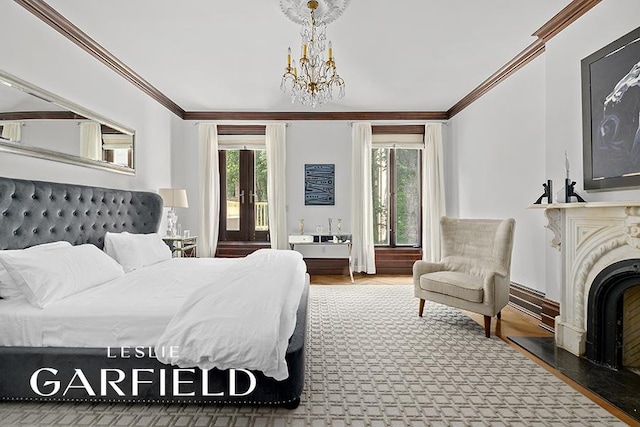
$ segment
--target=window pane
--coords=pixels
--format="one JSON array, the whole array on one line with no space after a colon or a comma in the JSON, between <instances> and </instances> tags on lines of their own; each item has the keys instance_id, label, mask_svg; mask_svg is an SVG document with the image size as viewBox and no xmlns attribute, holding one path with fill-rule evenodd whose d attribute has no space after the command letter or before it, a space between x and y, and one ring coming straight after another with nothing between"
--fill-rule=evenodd
<instances>
[{"instance_id":1,"label":"window pane","mask_svg":"<svg viewBox=\"0 0 640 427\"><path fill-rule=\"evenodd\" d=\"M254 162L255 166L254 177L254 191L255 197L254 202L255 208L255 231L268 231L268 216L267 193L267 161L266 150L254 150Z\"/></svg>"},{"instance_id":2,"label":"window pane","mask_svg":"<svg viewBox=\"0 0 640 427\"><path fill-rule=\"evenodd\" d=\"M406 245L419 246L421 241L420 224L420 154L420 150L412 149L395 149L396 171L396 183L397 187L396 200L396 245Z\"/></svg>"},{"instance_id":3,"label":"window pane","mask_svg":"<svg viewBox=\"0 0 640 427\"><path fill-rule=\"evenodd\" d=\"M239 195L240 191L239 184L239 173L240 169L239 164L239 150L226 150L226 211L227 215L226 222L226 230L231 231L240 231L240 199Z\"/></svg>"},{"instance_id":4,"label":"window pane","mask_svg":"<svg viewBox=\"0 0 640 427\"><path fill-rule=\"evenodd\" d=\"M389 224L388 220L389 198L389 149L381 148L372 149L371 170L372 183L373 213L373 224L374 244L385 245L389 245Z\"/></svg>"},{"instance_id":5,"label":"window pane","mask_svg":"<svg viewBox=\"0 0 640 427\"><path fill-rule=\"evenodd\" d=\"M113 163L120 165L126 166L130 166L129 163L129 153L130 149L126 148L124 149L117 149L113 150L114 155L113 158Z\"/></svg>"}]
</instances>

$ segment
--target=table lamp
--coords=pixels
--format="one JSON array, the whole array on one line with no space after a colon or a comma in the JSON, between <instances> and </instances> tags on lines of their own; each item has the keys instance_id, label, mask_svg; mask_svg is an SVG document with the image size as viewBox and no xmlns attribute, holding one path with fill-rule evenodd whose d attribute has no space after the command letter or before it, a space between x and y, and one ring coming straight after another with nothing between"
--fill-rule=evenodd
<instances>
[{"instance_id":1,"label":"table lamp","mask_svg":"<svg viewBox=\"0 0 640 427\"><path fill-rule=\"evenodd\" d=\"M164 206L170 208L167 214L167 236L176 236L177 220L177 215L175 212L175 208L188 208L187 194L185 189L171 188L160 188L159 192L164 202Z\"/></svg>"}]
</instances>

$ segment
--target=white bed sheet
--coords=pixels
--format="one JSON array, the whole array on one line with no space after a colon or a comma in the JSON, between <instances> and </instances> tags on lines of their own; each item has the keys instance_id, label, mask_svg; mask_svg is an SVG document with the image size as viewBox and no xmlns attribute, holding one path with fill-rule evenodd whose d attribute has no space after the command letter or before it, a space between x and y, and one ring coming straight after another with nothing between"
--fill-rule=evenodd
<instances>
[{"instance_id":1,"label":"white bed sheet","mask_svg":"<svg viewBox=\"0 0 640 427\"><path fill-rule=\"evenodd\" d=\"M43 309L34 307L24 298L0 301L0 346L106 347L131 346L153 346L189 294L201 286L225 286L224 273L239 260L218 258L173 258L169 260L130 272L123 277L55 302Z\"/></svg>"}]
</instances>

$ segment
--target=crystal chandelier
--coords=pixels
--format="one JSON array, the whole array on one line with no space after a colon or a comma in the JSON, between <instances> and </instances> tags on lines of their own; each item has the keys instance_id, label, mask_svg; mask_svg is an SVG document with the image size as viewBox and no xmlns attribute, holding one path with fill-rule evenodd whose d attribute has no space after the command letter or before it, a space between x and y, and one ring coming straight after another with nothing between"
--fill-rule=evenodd
<instances>
[{"instance_id":1,"label":"crystal chandelier","mask_svg":"<svg viewBox=\"0 0 640 427\"><path fill-rule=\"evenodd\" d=\"M296 61L291 59L291 47L287 52L287 66L280 85L282 91L286 93L290 91L292 103L298 100L304 105L310 105L314 107L320 105L333 98L333 89L338 87L338 97L342 98L345 93L345 84L343 79L338 75L331 42L328 43L328 59L324 61L326 36L326 23L316 21L315 12L318 7L318 1L312 0L307 2L307 6L310 11L310 18L304 19L301 32L302 42L301 55L298 68Z\"/></svg>"}]
</instances>

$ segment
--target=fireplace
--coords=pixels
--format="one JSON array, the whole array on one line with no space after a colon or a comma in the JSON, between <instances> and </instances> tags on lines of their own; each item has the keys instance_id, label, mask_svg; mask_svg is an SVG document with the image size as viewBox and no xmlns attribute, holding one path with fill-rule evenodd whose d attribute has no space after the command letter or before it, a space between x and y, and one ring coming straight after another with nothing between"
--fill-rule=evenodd
<instances>
[{"instance_id":1,"label":"fireplace","mask_svg":"<svg viewBox=\"0 0 640 427\"><path fill-rule=\"evenodd\" d=\"M590 202L541 205L532 206L545 209L545 214L548 220L547 228L553 231L554 237L550 244L561 252L562 275L560 279L560 314L556 319L555 344L578 356L584 356L597 363L616 369L623 367L638 368L640 362L640 202Z\"/></svg>"},{"instance_id":2,"label":"fireplace","mask_svg":"<svg viewBox=\"0 0 640 427\"><path fill-rule=\"evenodd\" d=\"M616 369L627 367L633 369L639 366L638 359L640 355L640 335L636 331L640 330L638 307L636 303L640 289L640 259L627 259L615 263L607 267L596 276L590 288L587 306L587 332L585 357L595 362Z\"/></svg>"}]
</instances>

